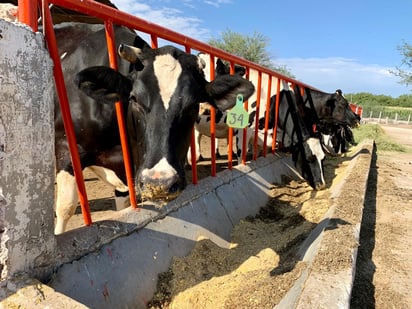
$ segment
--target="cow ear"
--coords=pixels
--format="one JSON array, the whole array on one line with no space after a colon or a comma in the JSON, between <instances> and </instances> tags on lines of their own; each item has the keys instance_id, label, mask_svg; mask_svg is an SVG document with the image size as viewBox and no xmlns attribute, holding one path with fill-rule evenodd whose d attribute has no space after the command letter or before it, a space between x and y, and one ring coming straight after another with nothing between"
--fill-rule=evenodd
<instances>
[{"instance_id":1,"label":"cow ear","mask_svg":"<svg viewBox=\"0 0 412 309\"><path fill-rule=\"evenodd\" d=\"M74 81L78 88L86 94L96 100L106 103L113 103L117 101L127 99L132 89L132 84L130 80L118 72L110 68L101 66L87 68L77 73Z\"/></svg>"},{"instance_id":2,"label":"cow ear","mask_svg":"<svg viewBox=\"0 0 412 309\"><path fill-rule=\"evenodd\" d=\"M228 74L228 72L226 72L226 68L224 63L223 62L219 57L216 61L216 66L215 71L216 75L221 75Z\"/></svg>"},{"instance_id":3,"label":"cow ear","mask_svg":"<svg viewBox=\"0 0 412 309\"><path fill-rule=\"evenodd\" d=\"M253 94L255 89L253 84L245 79L237 75L224 75L222 76L218 76L211 82L206 86L206 90L211 100L207 100L213 105L219 109L224 111L233 107L236 103L236 98L238 94L242 94L245 101Z\"/></svg>"}]
</instances>

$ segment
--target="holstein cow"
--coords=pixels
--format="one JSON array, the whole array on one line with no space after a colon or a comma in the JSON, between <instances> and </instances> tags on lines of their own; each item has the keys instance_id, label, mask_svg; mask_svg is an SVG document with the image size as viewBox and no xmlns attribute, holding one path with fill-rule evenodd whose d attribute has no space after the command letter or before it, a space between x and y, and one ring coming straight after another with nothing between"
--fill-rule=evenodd
<instances>
[{"instance_id":1,"label":"holstein cow","mask_svg":"<svg viewBox=\"0 0 412 309\"><path fill-rule=\"evenodd\" d=\"M348 125L336 124L329 124L321 123L319 126L319 130L322 134L321 135L321 141L325 148L327 152L333 156L347 152L347 144L355 144L353 133L351 129Z\"/></svg>"},{"instance_id":2,"label":"holstein cow","mask_svg":"<svg viewBox=\"0 0 412 309\"><path fill-rule=\"evenodd\" d=\"M306 89L305 94L305 102L302 104L303 106L307 127L315 125L317 130L320 135L321 141L327 152L333 155L346 152L346 142L354 144L353 136L351 128L358 126L360 123L360 116L354 112L345 98L344 98L340 89L336 90L336 93L328 94L314 90Z\"/></svg>"},{"instance_id":3,"label":"holstein cow","mask_svg":"<svg viewBox=\"0 0 412 309\"><path fill-rule=\"evenodd\" d=\"M336 124L347 125L351 127L359 126L360 121L360 117L352 111L348 102L343 95L341 90L339 89L332 93L326 93L312 89L306 88L303 96L304 106L308 112L308 118L311 122L316 123Z\"/></svg>"},{"instance_id":4,"label":"holstein cow","mask_svg":"<svg viewBox=\"0 0 412 309\"><path fill-rule=\"evenodd\" d=\"M138 198L163 201L175 198L186 185L184 165L194 123L198 114L200 102L208 102L219 109L225 110L235 105L237 93L249 98L254 91L253 84L238 76L218 76L212 82L208 82L203 74L201 61L197 56L186 53L172 46L166 46L153 49L133 32L122 27L115 27L116 42L120 42L119 53L124 60L119 62L119 72L109 68L105 39L105 30L101 25L63 24L56 27L56 32L79 151L83 169L88 167L96 173L99 178L106 181L119 191L127 191L126 182L114 105L115 101L123 102L128 135L133 163L135 188ZM57 234L63 232L69 219L76 209L77 199L76 186L59 108L56 104L55 128L56 133L57 200L56 205L57 224L55 230Z\"/></svg>"},{"instance_id":5,"label":"holstein cow","mask_svg":"<svg viewBox=\"0 0 412 309\"><path fill-rule=\"evenodd\" d=\"M342 95L340 90L330 94L314 90L306 89L304 96L299 99L295 104L301 120L304 122L305 130L313 137L319 137L312 127L322 121L326 123L339 123L348 125L352 127L359 124L359 119L351 110L347 101ZM261 93L259 115L258 145L262 146L264 137L263 132L263 128L265 113L265 108L268 94L267 90L268 78L267 74L262 74ZM257 104L256 100L257 92L249 99L249 108L249 124L246 131L246 143L248 148L253 143L256 117L256 110ZM242 152L243 130L235 130L238 160L241 160ZM277 91L276 87L277 81L274 77L271 84L271 108L274 109L275 100ZM226 114L221 115L217 114L216 121L221 120L216 125L222 132L225 125ZM255 70L250 70L250 79L256 87L258 74ZM209 134L209 126L202 126L203 131L197 134ZM286 90L289 91L287 83L281 83L282 91ZM283 135L284 131L277 135L279 142L282 135L285 140L289 135ZM267 140L267 147L272 144L270 131ZM318 153L318 162L325 156L319 152ZM203 117L203 122L207 122L207 118ZM293 99L297 94L290 94ZM285 100L286 96L281 96Z\"/></svg>"},{"instance_id":6,"label":"holstein cow","mask_svg":"<svg viewBox=\"0 0 412 309\"><path fill-rule=\"evenodd\" d=\"M282 81L279 96L279 110L276 114L276 99L277 95L271 96L268 124L267 142L266 147L271 147L273 140L273 131L275 124L275 119L278 118L278 126L276 142L282 143L283 150L291 151L293 160L297 169L303 178L305 178L314 189L319 190L326 188L323 173L323 161L325 157L319 138L311 129L306 126L306 121L299 112L299 105L303 104L303 99L299 91L293 91L289 89L288 83ZM264 134L264 129L266 121L266 116L264 111L259 113L258 130L258 142L263 148ZM256 102L252 104L252 112L250 112L249 123L248 136L251 136L254 131L256 115ZM243 130L237 130L238 142L238 155L241 156L242 147L240 145L243 138ZM253 137L247 137L251 140Z\"/></svg>"},{"instance_id":7,"label":"holstein cow","mask_svg":"<svg viewBox=\"0 0 412 309\"><path fill-rule=\"evenodd\" d=\"M195 136L196 162L201 158L201 151L200 142L203 135L210 137L211 105L205 102L200 104L199 116L196 119L194 132ZM226 113L216 109L215 117L216 121L215 134L215 152L217 157L220 157L218 143L218 139L227 139L228 135L228 128L225 122ZM215 76L220 76L230 74L230 66L223 63L222 59L216 58L215 63ZM210 82L210 74L211 70L210 65L210 55L205 53L200 53L198 56L202 61L205 78ZM235 75L244 76L246 69L242 66L235 65ZM191 164L191 152L189 148L187 159L188 157L188 163Z\"/></svg>"}]
</instances>

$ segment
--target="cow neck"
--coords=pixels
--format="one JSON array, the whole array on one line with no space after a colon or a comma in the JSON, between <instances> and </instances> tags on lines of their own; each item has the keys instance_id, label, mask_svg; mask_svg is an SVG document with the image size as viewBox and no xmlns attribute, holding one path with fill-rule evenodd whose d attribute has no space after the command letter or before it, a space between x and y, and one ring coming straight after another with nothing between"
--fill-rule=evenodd
<instances>
[{"instance_id":1,"label":"cow neck","mask_svg":"<svg viewBox=\"0 0 412 309\"><path fill-rule=\"evenodd\" d=\"M319 120L317 112L314 105L313 100L310 89L306 88L306 100L304 102L304 107L308 101L309 102L310 108L314 111L315 119L315 124L318 125L320 124L320 120Z\"/></svg>"},{"instance_id":2,"label":"cow neck","mask_svg":"<svg viewBox=\"0 0 412 309\"><path fill-rule=\"evenodd\" d=\"M284 92L286 96L286 100L288 104L288 108L285 117L284 121L285 127L283 131L282 142L284 142L284 139L286 132L287 125L286 124L289 117L289 116L292 118L293 126L292 134L290 136L292 142L292 146L294 144L293 139L294 135L296 135L298 140L298 144L303 146L303 142L307 140L309 136L309 135L305 127L299 119L298 113L292 97L290 91L285 91L287 92ZM283 95L283 92L280 93ZM305 133L304 135L301 133ZM300 146L298 147L301 148Z\"/></svg>"}]
</instances>

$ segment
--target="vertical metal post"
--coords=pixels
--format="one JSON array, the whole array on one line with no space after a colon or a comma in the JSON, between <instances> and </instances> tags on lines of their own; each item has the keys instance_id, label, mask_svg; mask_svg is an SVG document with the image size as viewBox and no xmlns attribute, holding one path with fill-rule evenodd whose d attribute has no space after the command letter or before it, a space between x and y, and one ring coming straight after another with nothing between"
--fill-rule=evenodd
<instances>
[{"instance_id":1,"label":"vertical metal post","mask_svg":"<svg viewBox=\"0 0 412 309\"><path fill-rule=\"evenodd\" d=\"M228 129L228 135L227 139L228 143L228 169L232 169L233 162L232 164L233 158L233 129L234 128L230 127ZM230 73L231 75L235 74L235 67L233 61L231 61L230 64Z\"/></svg>"},{"instance_id":2,"label":"vertical metal post","mask_svg":"<svg viewBox=\"0 0 412 309\"><path fill-rule=\"evenodd\" d=\"M34 32L38 32L38 25L37 18L38 20L37 7L38 1L36 0L18 0L18 20L23 23L26 24L32 28Z\"/></svg>"},{"instance_id":3,"label":"vertical metal post","mask_svg":"<svg viewBox=\"0 0 412 309\"><path fill-rule=\"evenodd\" d=\"M277 90L275 106L276 113L275 122L273 130L272 150L272 153L275 153L276 144L277 136L277 132L279 113L280 94L280 85L281 81L280 78L277 78Z\"/></svg>"},{"instance_id":4,"label":"vertical metal post","mask_svg":"<svg viewBox=\"0 0 412 309\"><path fill-rule=\"evenodd\" d=\"M132 165L129 149L128 141L127 136L126 124L124 118L124 111L123 106L121 102L116 102L115 105L117 120L118 122L121 145L123 155L126 174L128 189L129 187L129 195L132 208L137 208L136 193L135 193L133 176ZM108 20L105 23L105 27L107 44L109 57L110 67L118 71L118 66L116 53L115 40L114 34L113 25L112 21Z\"/></svg>"},{"instance_id":5,"label":"vertical metal post","mask_svg":"<svg viewBox=\"0 0 412 309\"><path fill-rule=\"evenodd\" d=\"M57 94L58 94L62 117L70 151L73 168L78 190L79 199L85 224L89 225L92 223L86 191L83 177L81 164L78 152L76 139L73 126L64 78L59 55L50 11L48 7L48 0L43 0L42 6L45 37L50 55L54 63L54 74Z\"/></svg>"},{"instance_id":6,"label":"vertical metal post","mask_svg":"<svg viewBox=\"0 0 412 309\"><path fill-rule=\"evenodd\" d=\"M256 104L256 108L255 127L254 135L253 154L253 160L257 159L258 145L258 141L259 121L260 106L261 94L261 88L262 72L258 70L258 75L257 88L256 93L257 91Z\"/></svg>"},{"instance_id":7,"label":"vertical metal post","mask_svg":"<svg viewBox=\"0 0 412 309\"><path fill-rule=\"evenodd\" d=\"M268 85L266 105L265 118L264 136L263 145L263 157L266 157L266 148L268 129L269 120L269 116L271 97L271 91L272 79L272 75L268 75Z\"/></svg>"},{"instance_id":8,"label":"vertical metal post","mask_svg":"<svg viewBox=\"0 0 412 309\"><path fill-rule=\"evenodd\" d=\"M241 142L243 151L242 152L241 162L244 166L246 163L247 150L248 142L248 126L247 126L244 128L238 130L243 130L243 138ZM250 71L248 67L246 70L246 75L245 77L248 81L249 79L249 73ZM248 110L248 100L244 101L244 107L247 112ZM247 121L249 121L248 118Z\"/></svg>"},{"instance_id":9,"label":"vertical metal post","mask_svg":"<svg viewBox=\"0 0 412 309\"><path fill-rule=\"evenodd\" d=\"M192 128L191 143L190 149L191 153L191 160L192 178L192 182L193 184L197 184L198 182L197 169L196 158L195 131L194 127ZM190 54L191 53L191 49L189 46L185 46L185 49L186 53Z\"/></svg>"},{"instance_id":10,"label":"vertical metal post","mask_svg":"<svg viewBox=\"0 0 412 309\"><path fill-rule=\"evenodd\" d=\"M216 111L214 107L211 107L211 113L210 128L211 150L211 176L215 177L216 175L216 151L215 153L216 143L215 139L216 135L215 127L216 121ZM215 76L215 66L214 55L210 54L210 81L214 80Z\"/></svg>"}]
</instances>

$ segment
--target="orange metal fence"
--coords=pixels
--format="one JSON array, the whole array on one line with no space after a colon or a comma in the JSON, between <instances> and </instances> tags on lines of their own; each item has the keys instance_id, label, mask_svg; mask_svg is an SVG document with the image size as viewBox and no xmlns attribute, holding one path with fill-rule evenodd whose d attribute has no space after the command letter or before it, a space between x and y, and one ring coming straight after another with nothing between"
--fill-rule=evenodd
<instances>
[{"instance_id":1,"label":"orange metal fence","mask_svg":"<svg viewBox=\"0 0 412 309\"><path fill-rule=\"evenodd\" d=\"M270 102L272 83L272 77L277 81L277 94L279 94L281 81L298 85L302 88L314 88L264 67L199 41L145 20L91 0L38 0L19 0L19 20L29 25L33 30L37 32L37 8L41 6L43 26L48 49L54 62L54 69L55 81L65 128L71 154L74 171L78 187L79 197L85 224L88 225L92 224L82 173L73 126L71 119L69 103L67 97L62 70L53 28L53 23L49 7L52 4L101 19L105 25L108 50L111 68L117 69L116 52L113 30L113 24L122 25L149 34L151 38L151 44L154 49L158 46L158 38L178 44L183 46L184 50L189 53L193 50L210 54L210 80L214 79L214 65L216 57L230 62L230 73L234 74L235 64L246 67L246 78L248 78L250 70L254 70L258 72L256 88L256 122L258 122L261 96L262 74L268 75L266 88L267 92L266 101L266 118L264 140L263 145L266 145L268 130L268 117ZM133 182L131 162L129 156L125 123L123 117L122 106L119 101L116 106L126 172L132 208L137 206ZM211 175L216 176L215 135L215 112L212 108L210 132L211 138ZM197 183L197 171L195 155L194 138L192 138L191 148L192 154L192 173L193 183ZM229 128L228 168L232 168L232 149L233 129ZM257 147L258 125L254 133L253 160L257 159ZM275 149L277 118L273 132L272 153ZM242 164L246 163L246 151L242 151ZM243 149L246 149L246 134L244 134L243 145ZM276 97L276 111L279 105L279 95ZM266 150L263 146L263 156L267 155ZM247 111L248 107L247 100L244 105Z\"/></svg>"}]
</instances>

